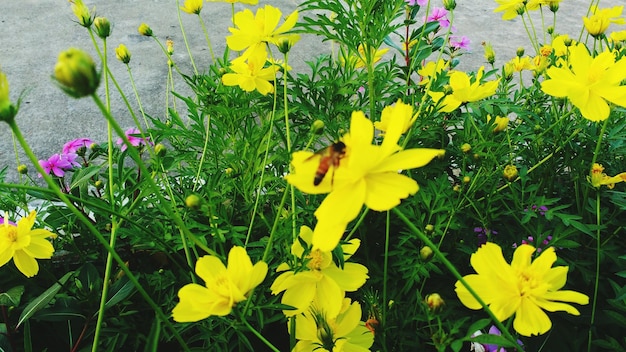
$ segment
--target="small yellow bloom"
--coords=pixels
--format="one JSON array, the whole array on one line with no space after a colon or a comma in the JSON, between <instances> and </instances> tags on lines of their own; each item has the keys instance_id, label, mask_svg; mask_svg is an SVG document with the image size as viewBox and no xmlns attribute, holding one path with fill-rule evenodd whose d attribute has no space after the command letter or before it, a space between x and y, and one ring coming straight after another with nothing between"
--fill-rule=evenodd
<instances>
[{"instance_id":1,"label":"small yellow bloom","mask_svg":"<svg viewBox=\"0 0 626 352\"><path fill-rule=\"evenodd\" d=\"M183 6L179 8L182 8L180 9L187 13L199 15L200 14L203 7L203 0L185 0Z\"/></svg>"},{"instance_id":2,"label":"small yellow bloom","mask_svg":"<svg viewBox=\"0 0 626 352\"><path fill-rule=\"evenodd\" d=\"M32 211L29 215L19 220L16 225L9 222L6 212L4 218L0 223L0 266L5 265L11 258L19 271L28 277L32 277L36 275L40 269L36 259L47 259L51 258L54 252L53 245L45 238L55 238L56 235L47 230L41 229L32 229L36 216L36 212Z\"/></svg>"},{"instance_id":3,"label":"small yellow bloom","mask_svg":"<svg viewBox=\"0 0 626 352\"><path fill-rule=\"evenodd\" d=\"M624 6L615 6L611 8L599 9L595 5L592 9L593 16L589 17L584 17L583 19L584 25L590 35L597 38L605 33L611 23L623 25L626 21L621 17Z\"/></svg>"},{"instance_id":4,"label":"small yellow bloom","mask_svg":"<svg viewBox=\"0 0 626 352\"><path fill-rule=\"evenodd\" d=\"M417 73L421 76L421 81L418 83L421 85L427 85L431 79L436 79L436 77L448 67L448 63L445 60L441 59L436 62L432 61L427 62L422 68L418 69Z\"/></svg>"},{"instance_id":5,"label":"small yellow bloom","mask_svg":"<svg viewBox=\"0 0 626 352\"><path fill-rule=\"evenodd\" d=\"M546 44L541 47L539 51L540 55L545 57L549 56L552 52L552 46Z\"/></svg>"},{"instance_id":6,"label":"small yellow bloom","mask_svg":"<svg viewBox=\"0 0 626 352\"><path fill-rule=\"evenodd\" d=\"M362 44L358 46L358 53L350 55L347 58L344 52L340 57L340 61L343 66L347 66L349 65L355 68L363 68L366 66L367 56L365 47ZM382 57L389 49L387 48L380 49L369 48L369 54L370 60L374 63L378 62Z\"/></svg>"},{"instance_id":7,"label":"small yellow bloom","mask_svg":"<svg viewBox=\"0 0 626 352\"><path fill-rule=\"evenodd\" d=\"M125 64L126 64L130 63L131 55L127 48L124 44L120 44L115 50L116 58L120 61Z\"/></svg>"},{"instance_id":8,"label":"small yellow bloom","mask_svg":"<svg viewBox=\"0 0 626 352\"><path fill-rule=\"evenodd\" d=\"M470 144L466 143L464 143L461 147L461 151L464 153L468 153L472 149Z\"/></svg>"},{"instance_id":9,"label":"small yellow bloom","mask_svg":"<svg viewBox=\"0 0 626 352\"><path fill-rule=\"evenodd\" d=\"M626 30L621 30L623 31L616 31L611 33L609 37L613 42L625 42L626 40Z\"/></svg>"},{"instance_id":10,"label":"small yellow bloom","mask_svg":"<svg viewBox=\"0 0 626 352\"><path fill-rule=\"evenodd\" d=\"M236 304L247 299L253 289L263 281L267 273L268 268L266 262L260 261L253 265L249 256L244 248L236 246L230 250L226 268L218 257L206 255L200 258L196 263L195 271L198 276L205 281L205 287L194 283L183 286L178 292L179 302L172 311L173 319L178 322L195 322L213 315L220 316L228 315Z\"/></svg>"},{"instance_id":11,"label":"small yellow bloom","mask_svg":"<svg viewBox=\"0 0 626 352\"><path fill-rule=\"evenodd\" d=\"M430 247L426 246L425 246L420 249L420 258L425 261L429 260L433 256L434 252L433 251Z\"/></svg>"},{"instance_id":12,"label":"small yellow bloom","mask_svg":"<svg viewBox=\"0 0 626 352\"><path fill-rule=\"evenodd\" d=\"M305 266L301 268L292 268L286 263L280 264L276 271L282 272L276 279L271 287L272 294L276 295L284 291L281 303L297 309L283 311L286 317L290 317L306 311L314 301L318 298L324 301L324 306L327 313L332 316L337 315L340 311L345 292L353 292L359 289L366 281L368 277L368 269L362 264L347 262L360 246L360 240L352 239L346 244L341 245L344 263L342 269L333 262L331 252L311 248L313 232L308 226L302 226L298 239L292 244L291 253L294 257L301 259ZM302 247L302 241L306 244L307 248Z\"/></svg>"},{"instance_id":13,"label":"small yellow bloom","mask_svg":"<svg viewBox=\"0 0 626 352\"><path fill-rule=\"evenodd\" d=\"M443 299L438 293L434 293L426 296L425 302L431 311L436 311L440 309L444 304L445 306L445 302Z\"/></svg>"},{"instance_id":14,"label":"small yellow bloom","mask_svg":"<svg viewBox=\"0 0 626 352\"><path fill-rule=\"evenodd\" d=\"M626 172L621 173L615 176L609 176L603 172L605 168L600 164L594 163L591 170L590 175L588 179L592 186L599 189L602 185L606 185L610 189L614 188L615 183L626 182Z\"/></svg>"},{"instance_id":15,"label":"small yellow bloom","mask_svg":"<svg viewBox=\"0 0 626 352\"><path fill-rule=\"evenodd\" d=\"M551 45L554 51L555 55L555 56L560 57L564 56L568 54L568 47L573 44L572 43L572 39L566 34L564 35L560 35L554 38Z\"/></svg>"},{"instance_id":16,"label":"small yellow bloom","mask_svg":"<svg viewBox=\"0 0 626 352\"><path fill-rule=\"evenodd\" d=\"M520 72L524 70L532 70L533 66L529 57L528 56L522 57L517 56L510 61L515 72Z\"/></svg>"},{"instance_id":17,"label":"small yellow bloom","mask_svg":"<svg viewBox=\"0 0 626 352\"><path fill-rule=\"evenodd\" d=\"M525 5L528 0L495 0L500 5L494 11L494 13L500 12L504 12L502 18L504 20L511 20L518 16L518 15L522 15L525 11Z\"/></svg>"},{"instance_id":18,"label":"small yellow bloom","mask_svg":"<svg viewBox=\"0 0 626 352\"><path fill-rule=\"evenodd\" d=\"M535 77L540 75L544 73L546 69L550 66L550 59L545 56L539 55L534 57L532 61L533 67L532 69L535 76Z\"/></svg>"},{"instance_id":19,"label":"small yellow bloom","mask_svg":"<svg viewBox=\"0 0 626 352\"><path fill-rule=\"evenodd\" d=\"M274 92L274 86L269 82L273 81L277 71L277 66L271 65L266 68L264 67L267 61L265 49L261 54L250 56L245 62L243 56L232 61L229 67L234 73L227 73L222 76L222 83L227 86L238 86L246 92L250 92L257 90L263 95Z\"/></svg>"},{"instance_id":20,"label":"small yellow bloom","mask_svg":"<svg viewBox=\"0 0 626 352\"><path fill-rule=\"evenodd\" d=\"M384 108L381 114L381 120L374 122L374 127L383 132L387 130L389 125L393 119L402 119L403 124L402 133L405 133L412 125L416 119L417 115L413 113L413 107L410 105L404 103L399 99L396 104L392 106L388 106Z\"/></svg>"},{"instance_id":21,"label":"small yellow bloom","mask_svg":"<svg viewBox=\"0 0 626 352\"><path fill-rule=\"evenodd\" d=\"M5 116L9 115L11 108L11 103L9 93L9 83L7 78L4 72L0 71L0 120L4 120Z\"/></svg>"},{"instance_id":22,"label":"small yellow bloom","mask_svg":"<svg viewBox=\"0 0 626 352\"><path fill-rule=\"evenodd\" d=\"M503 175L506 179L510 181L514 180L517 176L518 175L518 171L515 165L506 165L503 171Z\"/></svg>"},{"instance_id":23,"label":"small yellow bloom","mask_svg":"<svg viewBox=\"0 0 626 352\"><path fill-rule=\"evenodd\" d=\"M208 0L206 1L213 2L224 2L232 4L238 3L252 5L256 5L258 4L258 0Z\"/></svg>"},{"instance_id":24,"label":"small yellow bloom","mask_svg":"<svg viewBox=\"0 0 626 352\"><path fill-rule=\"evenodd\" d=\"M494 122L491 124L494 126L493 131L493 133L497 133L503 131L507 128L509 122L509 118L507 117L496 116ZM487 122L489 123L492 119L491 115L487 115Z\"/></svg>"},{"instance_id":25,"label":"small yellow bloom","mask_svg":"<svg viewBox=\"0 0 626 352\"><path fill-rule=\"evenodd\" d=\"M153 36L153 32L149 25L145 23L141 23L139 27L138 26L138 31L141 35L146 36Z\"/></svg>"},{"instance_id":26,"label":"small yellow bloom","mask_svg":"<svg viewBox=\"0 0 626 352\"><path fill-rule=\"evenodd\" d=\"M72 4L71 6L72 10L77 18L80 25L87 28L93 24L94 19L90 13L90 11L86 5L84 4L82 0L68 0ZM95 7L93 11L95 12Z\"/></svg>"},{"instance_id":27,"label":"small yellow bloom","mask_svg":"<svg viewBox=\"0 0 626 352\"><path fill-rule=\"evenodd\" d=\"M578 44L570 47L569 64L561 67L550 67L545 71L550 78L541 83L542 91L555 97L567 97L573 105L577 107L585 118L592 121L602 121L608 118L610 113L610 108L607 102L626 107L626 86L622 86L621 82L626 79L626 59L622 57L617 62L612 51L606 50L593 58L584 44Z\"/></svg>"},{"instance_id":28,"label":"small yellow bloom","mask_svg":"<svg viewBox=\"0 0 626 352\"><path fill-rule=\"evenodd\" d=\"M553 247L546 248L533 262L532 258L535 248L526 244L519 246L514 253L512 263L508 264L504 259L501 248L496 244L488 242L480 247L471 257L470 262L478 274L465 275L464 279L489 307L497 319L503 321L514 315L513 327L522 336L542 335L551 328L552 324L544 310L551 311L563 311L575 315L580 315L579 311L568 303L588 304L590 298L586 295L578 292L560 289L565 285L567 278L568 266L551 267L557 258ZM458 280L455 285L455 290L462 304L471 309L477 310L483 308L462 283Z\"/></svg>"},{"instance_id":29,"label":"small yellow bloom","mask_svg":"<svg viewBox=\"0 0 626 352\"><path fill-rule=\"evenodd\" d=\"M85 52L76 48L72 48L60 53L54 69L54 79L58 82L60 87L68 94L76 98L94 94L99 85L100 75L97 73L95 64L92 58Z\"/></svg>"},{"instance_id":30,"label":"small yellow bloom","mask_svg":"<svg viewBox=\"0 0 626 352\"><path fill-rule=\"evenodd\" d=\"M441 106L440 111L445 112L451 112L455 110L462 104L468 102L474 102L488 97L494 95L499 83L499 79L482 83L481 80L484 73L484 67L481 67L475 76L473 82L465 72L458 71L454 71L449 74L450 86L452 90L452 94L446 95L442 92L433 91L428 93L436 103L441 100Z\"/></svg>"}]
</instances>

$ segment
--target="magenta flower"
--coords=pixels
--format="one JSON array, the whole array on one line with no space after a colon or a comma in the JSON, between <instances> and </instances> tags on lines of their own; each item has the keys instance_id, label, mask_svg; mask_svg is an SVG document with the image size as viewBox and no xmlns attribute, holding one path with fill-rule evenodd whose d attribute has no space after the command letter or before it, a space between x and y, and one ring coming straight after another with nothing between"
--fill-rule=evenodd
<instances>
[{"instance_id":1,"label":"magenta flower","mask_svg":"<svg viewBox=\"0 0 626 352\"><path fill-rule=\"evenodd\" d=\"M50 174L51 171L55 176L59 177L63 177L66 171L71 170L75 166L81 166L75 160L77 156L74 154L53 154L49 159L45 160L39 160L39 164L44 170L46 174Z\"/></svg>"},{"instance_id":2,"label":"magenta flower","mask_svg":"<svg viewBox=\"0 0 626 352\"><path fill-rule=\"evenodd\" d=\"M445 8L441 7L434 7L431 14L425 19L425 22L431 22L438 21L441 27L443 28L447 28L451 25L447 17L448 12Z\"/></svg>"},{"instance_id":3,"label":"magenta flower","mask_svg":"<svg viewBox=\"0 0 626 352\"><path fill-rule=\"evenodd\" d=\"M506 352L507 350L503 348L496 345L490 344L485 344L484 346L486 352ZM489 330L488 334L493 335L500 336L501 332L496 326L492 325ZM518 339L517 342L520 346L520 347L524 347L522 341Z\"/></svg>"},{"instance_id":4,"label":"magenta flower","mask_svg":"<svg viewBox=\"0 0 626 352\"><path fill-rule=\"evenodd\" d=\"M423 6L427 5L429 0L406 0L406 3L410 6L414 6L416 5Z\"/></svg>"},{"instance_id":5,"label":"magenta flower","mask_svg":"<svg viewBox=\"0 0 626 352\"><path fill-rule=\"evenodd\" d=\"M136 128L131 128L125 131L125 135L127 139L131 145L136 147L146 145L147 143L148 138L144 139L136 135L140 135L140 131ZM128 148L127 147L124 143L122 138L118 138L116 142L116 144L121 145L121 150L124 151Z\"/></svg>"},{"instance_id":6,"label":"magenta flower","mask_svg":"<svg viewBox=\"0 0 626 352\"><path fill-rule=\"evenodd\" d=\"M8 224L13 226L17 226L17 224L9 220L8 219L7 215L5 212L5 217L0 217L0 225L1 225L5 223L5 218L6 216L6 221Z\"/></svg>"},{"instance_id":7,"label":"magenta flower","mask_svg":"<svg viewBox=\"0 0 626 352\"><path fill-rule=\"evenodd\" d=\"M464 49L469 50L470 39L465 36L457 37L459 36L451 36L449 42L451 47L455 48L456 49Z\"/></svg>"},{"instance_id":8,"label":"magenta flower","mask_svg":"<svg viewBox=\"0 0 626 352\"><path fill-rule=\"evenodd\" d=\"M92 144L96 144L93 141L88 138L77 138L79 139L72 140L66 143L63 147L63 153L65 154L72 153L76 153L80 148L84 147L89 148Z\"/></svg>"}]
</instances>

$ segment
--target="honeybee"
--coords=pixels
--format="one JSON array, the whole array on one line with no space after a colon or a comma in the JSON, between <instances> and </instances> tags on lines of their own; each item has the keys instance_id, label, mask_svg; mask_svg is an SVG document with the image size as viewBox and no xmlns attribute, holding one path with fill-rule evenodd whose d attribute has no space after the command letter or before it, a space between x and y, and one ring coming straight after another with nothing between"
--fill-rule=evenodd
<instances>
[{"instance_id":1,"label":"honeybee","mask_svg":"<svg viewBox=\"0 0 626 352\"><path fill-rule=\"evenodd\" d=\"M308 158L310 159L317 155L321 155L321 157L318 168L317 168L313 182L315 186L319 185L321 183L328 172L330 167L333 166L333 171L331 181L331 186L334 180L334 176L335 168L339 167L340 160L345 156L346 150L346 146L343 142L339 141L332 144L326 148L317 152L312 156Z\"/></svg>"}]
</instances>

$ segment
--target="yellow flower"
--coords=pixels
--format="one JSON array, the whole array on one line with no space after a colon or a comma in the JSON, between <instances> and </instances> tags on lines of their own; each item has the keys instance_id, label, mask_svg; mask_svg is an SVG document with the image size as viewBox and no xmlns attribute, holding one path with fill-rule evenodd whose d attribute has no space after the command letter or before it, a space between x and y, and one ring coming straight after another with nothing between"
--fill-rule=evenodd
<instances>
[{"instance_id":1,"label":"yellow flower","mask_svg":"<svg viewBox=\"0 0 626 352\"><path fill-rule=\"evenodd\" d=\"M436 311L440 309L444 304L445 306L445 302L441 296L437 293L433 293L426 296L425 301L427 305L431 311Z\"/></svg>"},{"instance_id":2,"label":"yellow flower","mask_svg":"<svg viewBox=\"0 0 626 352\"><path fill-rule=\"evenodd\" d=\"M626 59L622 58L616 62L615 57L610 51L604 51L594 58L589 53L586 47L582 44L570 47L569 66L557 67L551 67L546 70L549 79L541 83L542 90L547 94L558 97L567 97L573 105L580 109L582 116L591 121L601 121L607 119L610 113L610 108L607 101L626 108L626 86L620 86L621 82L626 78Z\"/></svg>"},{"instance_id":3,"label":"yellow flower","mask_svg":"<svg viewBox=\"0 0 626 352\"><path fill-rule=\"evenodd\" d=\"M204 0L185 0L183 6L179 8L181 8L186 13L199 15L203 7L203 4Z\"/></svg>"},{"instance_id":4,"label":"yellow flower","mask_svg":"<svg viewBox=\"0 0 626 352\"><path fill-rule=\"evenodd\" d=\"M151 28L148 24L142 22L138 28L138 31L141 35L150 37L151 36L153 35L153 32Z\"/></svg>"},{"instance_id":5,"label":"yellow flower","mask_svg":"<svg viewBox=\"0 0 626 352\"><path fill-rule=\"evenodd\" d=\"M485 59L489 64L493 64L495 61L495 52L491 43L487 42L483 42L484 51L484 55Z\"/></svg>"},{"instance_id":6,"label":"yellow flower","mask_svg":"<svg viewBox=\"0 0 626 352\"><path fill-rule=\"evenodd\" d=\"M413 113L413 108L411 105L405 104L400 100L393 106L388 106L384 108L381 114L381 120L374 122L374 127L383 132L387 130L392 120L396 118L401 119L403 124L402 133L405 133L412 125L416 119L417 115Z\"/></svg>"},{"instance_id":7,"label":"yellow flower","mask_svg":"<svg viewBox=\"0 0 626 352\"><path fill-rule=\"evenodd\" d=\"M536 55L532 60L533 66L532 70L535 77L542 74L547 69L550 64L550 60L548 57L540 55Z\"/></svg>"},{"instance_id":8,"label":"yellow flower","mask_svg":"<svg viewBox=\"0 0 626 352\"><path fill-rule=\"evenodd\" d=\"M599 9L595 5L592 9L593 16L589 17L584 17L583 20L584 26L592 37L598 37L605 33L611 23L620 24L625 24L626 21L621 17L624 6L615 6L611 8Z\"/></svg>"},{"instance_id":9,"label":"yellow flower","mask_svg":"<svg viewBox=\"0 0 626 352\"><path fill-rule=\"evenodd\" d=\"M349 65L355 68L364 68L366 65L366 55L365 48L362 44L358 46L358 54L352 54L347 57L343 51L340 57L340 62L344 67ZM382 57L389 49L387 48L379 49L369 48L370 50L369 56L370 55L373 63L379 62Z\"/></svg>"},{"instance_id":10,"label":"yellow flower","mask_svg":"<svg viewBox=\"0 0 626 352\"><path fill-rule=\"evenodd\" d=\"M339 161L339 166L333 168L331 177L324 177L318 185L313 184L318 167L325 156L308 151L299 151L292 154L292 165L294 172L286 176L286 180L303 192L313 194L330 193L314 213L318 221L315 228L312 242L314 247L324 251L330 251L335 248L349 222L355 219L364 204L371 209L377 211L389 210L399 204L401 200L418 191L417 181L398 173L399 170L421 167L429 163L434 157L444 155L444 150L425 148L402 150L397 143L405 126L405 117L397 110L387 111L393 114L381 145L372 144L374 133L373 123L360 111L352 113L350 132L342 137L342 141L345 145L345 153Z\"/></svg>"},{"instance_id":11,"label":"yellow flower","mask_svg":"<svg viewBox=\"0 0 626 352\"><path fill-rule=\"evenodd\" d=\"M115 50L116 58L120 61L125 64L126 64L130 63L131 55L127 48L124 44L120 44Z\"/></svg>"},{"instance_id":12,"label":"yellow flower","mask_svg":"<svg viewBox=\"0 0 626 352\"><path fill-rule=\"evenodd\" d=\"M250 258L243 247L235 246L229 251L227 268L218 257L205 255L196 262L195 273L205 281L205 287L194 283L186 285L179 290L178 295L180 301L172 311L173 319L178 322L193 322L201 320L213 315L220 316L228 315L236 304L247 299L252 290L263 281L267 273L268 268L266 262L260 261L253 265Z\"/></svg>"},{"instance_id":13,"label":"yellow flower","mask_svg":"<svg viewBox=\"0 0 626 352\"><path fill-rule=\"evenodd\" d=\"M314 306L308 311L295 317L296 321L296 327L295 336L298 341L293 350L295 352L315 352L326 351L330 352L353 351L368 351L372 345L374 340L374 335L365 325L361 320L362 311L359 302L354 302L350 303L350 299L346 297L343 301L342 310L338 315L330 315L324 308L324 306Z\"/></svg>"},{"instance_id":14,"label":"yellow flower","mask_svg":"<svg viewBox=\"0 0 626 352\"><path fill-rule=\"evenodd\" d=\"M472 148L470 144L468 143L464 143L461 147L461 151L464 153L466 153L470 152Z\"/></svg>"},{"instance_id":15,"label":"yellow flower","mask_svg":"<svg viewBox=\"0 0 626 352\"><path fill-rule=\"evenodd\" d=\"M533 66L529 57L528 56L522 57L516 56L510 61L515 72L520 72L524 70L532 70Z\"/></svg>"},{"instance_id":16,"label":"yellow flower","mask_svg":"<svg viewBox=\"0 0 626 352\"><path fill-rule=\"evenodd\" d=\"M604 173L604 167L600 164L594 163L591 170L590 175L588 179L592 186L599 189L602 185L606 185L610 189L614 188L615 183L626 182L626 172L621 173L615 176L609 176Z\"/></svg>"},{"instance_id":17,"label":"yellow flower","mask_svg":"<svg viewBox=\"0 0 626 352\"><path fill-rule=\"evenodd\" d=\"M224 2L232 4L237 3L253 5L257 5L258 4L258 0L208 0L206 1L213 2Z\"/></svg>"},{"instance_id":18,"label":"yellow flower","mask_svg":"<svg viewBox=\"0 0 626 352\"><path fill-rule=\"evenodd\" d=\"M263 95L274 92L274 88L270 81L273 81L277 71L277 66L270 64L268 68L264 68L267 61L265 49L258 54L248 57L247 62L243 56L231 61L230 68L235 73L227 73L222 76L222 83L227 86L233 86L237 85L245 91L250 92L257 90Z\"/></svg>"},{"instance_id":19,"label":"yellow flower","mask_svg":"<svg viewBox=\"0 0 626 352\"><path fill-rule=\"evenodd\" d=\"M296 22L298 17L298 11L295 11L288 16L282 25L276 28L282 16L282 12L279 9L269 5L257 10L256 15L249 9L239 12L234 15L234 22L235 28L228 28L232 34L226 38L227 44L230 49L237 51L241 51L245 49L256 51L260 47L265 47L265 43L279 44L279 40L284 36L286 32L292 29Z\"/></svg>"},{"instance_id":20,"label":"yellow flower","mask_svg":"<svg viewBox=\"0 0 626 352\"><path fill-rule=\"evenodd\" d=\"M11 109L11 103L9 93L9 83L7 78L4 72L0 71L0 120L4 119L5 115L8 115Z\"/></svg>"},{"instance_id":21,"label":"yellow flower","mask_svg":"<svg viewBox=\"0 0 626 352\"><path fill-rule=\"evenodd\" d=\"M497 319L503 321L515 314L513 326L518 333L524 336L540 335L548 331L551 327L551 322L544 310L551 311L563 311L575 315L580 315L578 310L565 302L588 304L589 299L587 295L578 292L560 289L566 284L568 266L551 267L557 258L553 247L546 248L531 264L532 255L535 251L534 247L525 244L518 247L513 255L513 259L510 265L504 259L501 248L497 245L492 243L486 243L473 254L470 261L477 274L466 275L464 279L489 307ZM468 308L477 310L482 308L478 302L458 280L455 285L457 295L462 303Z\"/></svg>"},{"instance_id":22,"label":"yellow flower","mask_svg":"<svg viewBox=\"0 0 626 352\"><path fill-rule=\"evenodd\" d=\"M78 98L89 95L94 94L99 85L100 75L97 73L95 64L92 58L85 52L80 49L75 48L71 48L59 54L58 60L54 68L54 78L59 84L60 88L73 97Z\"/></svg>"},{"instance_id":23,"label":"yellow flower","mask_svg":"<svg viewBox=\"0 0 626 352\"><path fill-rule=\"evenodd\" d=\"M609 38L614 42L622 42L626 41L626 30L621 30L623 31L616 31L611 33Z\"/></svg>"},{"instance_id":24,"label":"yellow flower","mask_svg":"<svg viewBox=\"0 0 626 352\"><path fill-rule=\"evenodd\" d=\"M57 236L46 229L32 229L36 216L36 212L32 211L27 217L20 219L16 225L9 222L7 214L5 212L5 218L0 224L0 266L4 265L12 258L18 270L28 277L32 277L36 275L40 269L36 259L48 259L52 257L54 249L51 243L46 238L54 238Z\"/></svg>"},{"instance_id":25,"label":"yellow flower","mask_svg":"<svg viewBox=\"0 0 626 352\"><path fill-rule=\"evenodd\" d=\"M80 25L84 27L90 27L93 23L94 17L90 14L90 10L88 8L83 2L82 0L70 0L72 10L77 18ZM94 9L93 11L95 11L95 7Z\"/></svg>"},{"instance_id":26,"label":"yellow flower","mask_svg":"<svg viewBox=\"0 0 626 352\"><path fill-rule=\"evenodd\" d=\"M554 38L551 44L555 54L555 56L560 57L567 55L569 46L572 45L572 41L567 34L563 35L560 35Z\"/></svg>"},{"instance_id":27,"label":"yellow flower","mask_svg":"<svg viewBox=\"0 0 626 352\"><path fill-rule=\"evenodd\" d=\"M493 133L495 133L503 131L507 128L509 122L509 118L507 117L496 116L494 122L491 124L494 126L493 131ZM490 122L492 118L491 119L491 115L487 115L487 122Z\"/></svg>"},{"instance_id":28,"label":"yellow flower","mask_svg":"<svg viewBox=\"0 0 626 352\"><path fill-rule=\"evenodd\" d=\"M436 62L431 61L425 64L422 68L418 69L418 73L421 77L420 85L427 85L430 79L436 79L439 73L443 72L448 66L448 64L445 60L441 59Z\"/></svg>"},{"instance_id":29,"label":"yellow flower","mask_svg":"<svg viewBox=\"0 0 626 352\"><path fill-rule=\"evenodd\" d=\"M518 173L518 171L515 165L506 165L503 171L503 175L507 180L511 181L517 177Z\"/></svg>"},{"instance_id":30,"label":"yellow flower","mask_svg":"<svg viewBox=\"0 0 626 352\"><path fill-rule=\"evenodd\" d=\"M454 71L449 74L450 86L452 90L452 94L446 95L442 92L433 91L429 93L435 102L439 102L443 97L441 112L451 112L457 109L463 103L481 100L494 94L499 84L499 80L490 81L483 84L480 82L484 72L484 67L481 67L477 73L473 82L471 81L469 76L465 73L460 71Z\"/></svg>"},{"instance_id":31,"label":"yellow flower","mask_svg":"<svg viewBox=\"0 0 626 352\"><path fill-rule=\"evenodd\" d=\"M525 9L525 4L527 0L495 0L500 6L495 9L494 12L504 12L502 18L504 20L511 20L520 15L524 13Z\"/></svg>"},{"instance_id":32,"label":"yellow flower","mask_svg":"<svg viewBox=\"0 0 626 352\"><path fill-rule=\"evenodd\" d=\"M307 244L307 248L303 248L301 241L296 239L291 248L291 254L297 258L301 258L306 265L302 268L290 268L286 262L278 266L277 271L283 271L272 284L271 291L275 295L285 290L280 303L297 308L293 310L284 310L283 313L288 317L304 312L317 297L323 298L325 310L329 315L334 316L339 313L345 292L353 292L359 289L365 282L368 277L368 269L360 264L346 262L360 246L360 241L354 238L342 246L344 265L342 269L333 262L331 252L311 248L313 232L308 226L302 226L299 238Z\"/></svg>"}]
</instances>

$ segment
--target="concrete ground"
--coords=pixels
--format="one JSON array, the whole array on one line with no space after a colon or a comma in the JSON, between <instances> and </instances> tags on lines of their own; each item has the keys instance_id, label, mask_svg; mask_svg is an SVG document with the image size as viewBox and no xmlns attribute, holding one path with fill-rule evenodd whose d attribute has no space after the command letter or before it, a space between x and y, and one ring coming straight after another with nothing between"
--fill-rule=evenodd
<instances>
[{"instance_id":1,"label":"concrete ground","mask_svg":"<svg viewBox=\"0 0 626 352\"><path fill-rule=\"evenodd\" d=\"M16 101L21 91L25 91L23 103L17 118L17 122L38 158L43 159L61 151L62 145L69 140L85 136L102 143L106 137L106 122L91 99L73 99L61 91L50 78L59 53L72 46L81 48L96 56L88 32L78 25L68 2L63 0L0 0L0 67L9 79L12 100ZM90 9L95 6L97 15L107 17L113 24L112 36L108 39L110 51L110 68L135 108L135 101L125 66L115 60L113 49L123 42L132 53L131 68L146 114L164 117L167 69L166 59L153 39L138 35L137 28L143 22L148 23L162 42L168 37L175 41L174 58L186 74L191 71L178 20L175 0L84 0ZM471 50L461 58L460 69L473 71L484 65L482 41L492 42L497 54L496 64L500 65L514 56L516 48L523 46L532 54L523 23L518 19L508 22L502 21L499 14L492 13L497 5L494 0L457 0L454 22L458 35L467 35L471 41ZM230 4L219 2L206 2L202 14L216 53L223 52L228 28L231 24ZM578 38L589 0L562 1L556 31ZM197 17L183 13L181 17L199 71L206 70L211 58ZM328 51L328 45L311 36L305 37L295 46L290 55L295 70L306 70L303 60ZM0 169L9 166L9 180L15 181L16 159L10 129L4 124L0 124ZM124 128L132 127L132 121L119 96L113 95L113 113ZM281 8L285 15L294 10L301 1L291 0L260 0L260 5L269 4ZM601 1L602 8L623 4L623 0ZM21 162L29 165L18 147ZM430 0L436 6L441 6L441 0ZM179 78L178 88L184 84ZM237 5L236 11L244 7Z\"/></svg>"}]
</instances>

